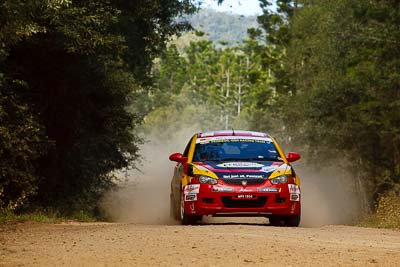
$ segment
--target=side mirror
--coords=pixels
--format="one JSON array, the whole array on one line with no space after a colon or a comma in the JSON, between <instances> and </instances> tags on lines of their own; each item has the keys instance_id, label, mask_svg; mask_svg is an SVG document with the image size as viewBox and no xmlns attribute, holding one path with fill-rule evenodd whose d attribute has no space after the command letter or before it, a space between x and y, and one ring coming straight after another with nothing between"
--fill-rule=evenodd
<instances>
[{"instance_id":1,"label":"side mirror","mask_svg":"<svg viewBox=\"0 0 400 267\"><path fill-rule=\"evenodd\" d=\"M289 152L287 158L288 162L293 162L299 160L301 158L300 154L299 154L295 152Z\"/></svg>"},{"instance_id":2,"label":"side mirror","mask_svg":"<svg viewBox=\"0 0 400 267\"><path fill-rule=\"evenodd\" d=\"M186 163L188 159L189 158L185 157L180 153L175 153L169 156L169 160L181 163Z\"/></svg>"}]
</instances>

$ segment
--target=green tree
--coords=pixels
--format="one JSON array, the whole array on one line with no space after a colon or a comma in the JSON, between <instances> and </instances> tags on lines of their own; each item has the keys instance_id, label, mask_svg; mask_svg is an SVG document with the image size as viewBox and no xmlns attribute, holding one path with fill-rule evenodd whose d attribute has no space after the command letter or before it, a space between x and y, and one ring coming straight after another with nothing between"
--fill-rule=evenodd
<instances>
[{"instance_id":1,"label":"green tree","mask_svg":"<svg viewBox=\"0 0 400 267\"><path fill-rule=\"evenodd\" d=\"M305 144L308 149L310 159L315 160L331 159L336 157L349 158L348 165L355 177L361 177L375 198L380 194L392 189L399 190L399 134L399 117L393 114L399 114L399 100L398 87L400 79L398 74L399 64L398 56L399 44L396 40L399 36L400 8L397 1L359 1L341 0L339 1L298 1L298 9L292 3L289 7L294 9L277 19L278 23L277 32L283 31L288 39L284 42L284 56L282 63L285 75L290 74L288 90L278 90L277 102L281 108L281 116L285 124L285 134L291 136L293 142ZM281 45L273 34L275 44ZM274 73L277 79L279 72L275 68ZM289 126L292 132L286 132ZM267 22L265 26L272 27Z\"/></svg>"},{"instance_id":2,"label":"green tree","mask_svg":"<svg viewBox=\"0 0 400 267\"><path fill-rule=\"evenodd\" d=\"M8 209L13 210L25 206L32 195L36 193L38 185L37 161L44 153L47 147L47 138L43 132L43 127L38 121L38 114L33 112L26 96L28 92L28 85L24 80L11 77L5 73L6 62L11 48L36 34L45 32L46 28L37 21L31 14L38 11L49 14L54 13L66 5L66 1L24 1L1 1L0 6L0 209Z\"/></svg>"},{"instance_id":3,"label":"green tree","mask_svg":"<svg viewBox=\"0 0 400 267\"><path fill-rule=\"evenodd\" d=\"M0 92L1 102L0 115L2 140L0 150L1 163L0 201L1 209L26 198L36 190L35 203L45 207L52 206L67 212L82 209L93 210L100 195L114 183L113 172L122 168L132 166L139 155L137 145L140 141L135 132L135 127L141 119L128 108L150 83L150 72L153 59L162 52L169 37L188 27L186 23L175 23L175 17L195 10L195 1L160 0L156 1L23 1L1 1L0 18Z\"/></svg>"},{"instance_id":4,"label":"green tree","mask_svg":"<svg viewBox=\"0 0 400 267\"><path fill-rule=\"evenodd\" d=\"M202 122L199 129L242 127L248 128L248 121L252 116L246 116L257 108L254 102L258 100L259 96L265 93L265 98L271 103L272 92L269 84L272 78L271 73L267 71L269 65L264 62L269 53L265 53L265 48L258 40L263 32L254 29L249 32L249 38L239 45L233 46L215 46L211 41L203 40L192 42L177 56L175 46L170 46L169 52L163 57L154 72L158 77L157 88L154 95L164 95L170 101L167 105L172 110L177 109L179 114L185 114L186 109L191 115L193 110L198 109L197 116L195 111L193 120ZM161 116L160 110L155 106L155 111L148 116L154 125L158 124L153 116ZM184 118L173 118L172 124ZM170 81L173 76L174 80L172 87Z\"/></svg>"}]
</instances>

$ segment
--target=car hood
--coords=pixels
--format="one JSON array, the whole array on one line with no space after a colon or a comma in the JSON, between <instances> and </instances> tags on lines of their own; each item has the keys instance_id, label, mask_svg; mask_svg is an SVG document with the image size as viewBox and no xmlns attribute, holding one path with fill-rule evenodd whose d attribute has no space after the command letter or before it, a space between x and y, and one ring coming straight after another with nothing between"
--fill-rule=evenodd
<instances>
[{"instance_id":1,"label":"car hood","mask_svg":"<svg viewBox=\"0 0 400 267\"><path fill-rule=\"evenodd\" d=\"M194 170L194 174L207 175L215 178L224 179L261 179L274 178L280 175L287 174L290 170L290 166L283 162L279 161L206 161L202 162L197 162L193 163Z\"/></svg>"}]
</instances>

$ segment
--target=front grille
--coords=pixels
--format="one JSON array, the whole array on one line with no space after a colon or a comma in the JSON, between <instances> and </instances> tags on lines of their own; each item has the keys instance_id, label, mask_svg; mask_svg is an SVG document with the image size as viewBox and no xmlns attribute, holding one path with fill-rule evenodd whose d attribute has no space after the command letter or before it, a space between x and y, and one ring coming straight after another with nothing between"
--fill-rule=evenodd
<instances>
[{"instance_id":1,"label":"front grille","mask_svg":"<svg viewBox=\"0 0 400 267\"><path fill-rule=\"evenodd\" d=\"M267 197L258 197L258 199L254 200L236 200L231 198L233 197L223 196L221 199L224 206L224 207L229 208L259 208L264 206L267 200Z\"/></svg>"},{"instance_id":2,"label":"front grille","mask_svg":"<svg viewBox=\"0 0 400 267\"><path fill-rule=\"evenodd\" d=\"M261 184L265 182L265 179L255 178L257 179L239 179L235 178L237 179L223 179L223 180L226 184L241 185L242 183L242 181L247 181L247 185L252 185Z\"/></svg>"}]
</instances>

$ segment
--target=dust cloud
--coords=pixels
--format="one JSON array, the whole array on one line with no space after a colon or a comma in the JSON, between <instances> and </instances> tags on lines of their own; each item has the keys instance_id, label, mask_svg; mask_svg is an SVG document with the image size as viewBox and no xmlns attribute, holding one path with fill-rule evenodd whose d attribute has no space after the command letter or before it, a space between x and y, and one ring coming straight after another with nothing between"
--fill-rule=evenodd
<instances>
[{"instance_id":1,"label":"dust cloud","mask_svg":"<svg viewBox=\"0 0 400 267\"><path fill-rule=\"evenodd\" d=\"M364 196L362 188L357 188L358 184L355 177L339 167L331 167L320 170L304 166L299 162L297 168L296 163L293 164L301 180L302 200L302 217L301 226L308 227L325 225L330 224L352 224L358 219L363 210L363 200Z\"/></svg>"},{"instance_id":2,"label":"dust cloud","mask_svg":"<svg viewBox=\"0 0 400 267\"><path fill-rule=\"evenodd\" d=\"M177 133L174 140L163 140L159 138L152 138L140 148L144 159L139 171L130 171L124 174L127 181L122 183L114 190L104 196L101 205L107 216L112 220L118 222L124 222L150 224L173 224L177 223L169 217L169 204L170 184L175 164L168 159L170 154L176 152L183 152L188 140L196 130L190 129L182 133ZM301 180L302 198L302 216L301 227L311 227L332 224L348 224L353 222L360 213L362 205L360 188L356 190L354 178L342 168L332 167L318 171L304 165L301 160L293 165ZM221 221L221 218L206 218L205 222L244 222L243 218L228 218ZM247 223L264 223L268 221L261 218L246 218Z\"/></svg>"},{"instance_id":3,"label":"dust cloud","mask_svg":"<svg viewBox=\"0 0 400 267\"><path fill-rule=\"evenodd\" d=\"M177 223L170 217L170 185L175 164L168 159L170 154L177 152L182 153L188 141L195 131L190 130L176 135L174 140L164 140L158 137L148 137L148 141L141 147L141 153L143 160L139 170L132 170L122 174L125 181L120 184L117 188L105 195L101 202L101 206L106 216L113 221L120 222L124 222L150 224L173 224Z\"/></svg>"}]
</instances>

